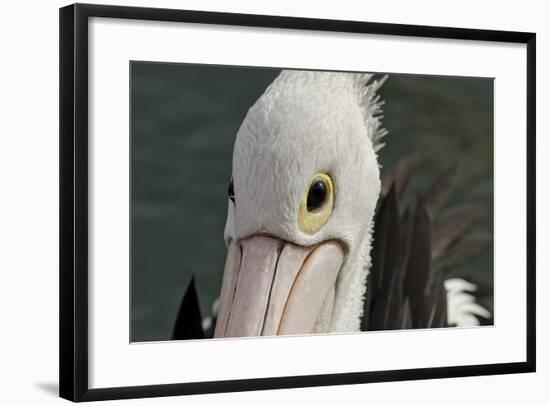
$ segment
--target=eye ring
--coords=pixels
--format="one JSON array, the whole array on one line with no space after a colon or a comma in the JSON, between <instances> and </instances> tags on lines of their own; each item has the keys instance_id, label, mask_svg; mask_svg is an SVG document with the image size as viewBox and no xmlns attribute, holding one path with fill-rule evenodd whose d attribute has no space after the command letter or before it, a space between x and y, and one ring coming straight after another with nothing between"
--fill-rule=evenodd
<instances>
[{"instance_id":1,"label":"eye ring","mask_svg":"<svg viewBox=\"0 0 550 406\"><path fill-rule=\"evenodd\" d=\"M315 233L326 224L332 212L334 203L334 188L332 178L326 173L317 173L311 178L300 202L298 210L298 224L300 229L305 233L310 235Z\"/></svg>"}]
</instances>

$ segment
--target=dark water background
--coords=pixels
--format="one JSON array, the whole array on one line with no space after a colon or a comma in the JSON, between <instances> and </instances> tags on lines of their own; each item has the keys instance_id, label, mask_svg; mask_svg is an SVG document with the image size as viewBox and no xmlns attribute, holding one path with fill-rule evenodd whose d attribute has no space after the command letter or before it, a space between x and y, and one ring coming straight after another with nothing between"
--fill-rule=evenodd
<instances>
[{"instance_id":1,"label":"dark water background","mask_svg":"<svg viewBox=\"0 0 550 406\"><path fill-rule=\"evenodd\" d=\"M203 315L210 314L211 305L219 293L225 258L223 235L227 205L227 186L231 172L231 156L235 135L247 111L278 73L279 69L261 69L133 62L131 66L131 140L132 162L131 299L132 341L169 340L181 299L190 280L194 274ZM448 204L470 201L481 202L490 209L480 228L493 233L493 79L402 75L392 74L380 92L386 103L384 107L384 124L389 133L380 156L383 173L400 159L412 153L420 153L421 162L410 190L417 191L427 187L434 178L453 163L461 163L462 183ZM459 271L493 286L493 260L491 252L463 266ZM493 303L483 303L491 309Z\"/></svg>"}]
</instances>

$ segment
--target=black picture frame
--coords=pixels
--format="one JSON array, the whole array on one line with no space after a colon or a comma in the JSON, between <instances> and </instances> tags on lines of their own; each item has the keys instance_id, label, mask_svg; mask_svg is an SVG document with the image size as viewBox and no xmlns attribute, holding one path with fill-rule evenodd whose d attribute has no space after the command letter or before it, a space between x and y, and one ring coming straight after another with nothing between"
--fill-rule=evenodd
<instances>
[{"instance_id":1,"label":"black picture frame","mask_svg":"<svg viewBox=\"0 0 550 406\"><path fill-rule=\"evenodd\" d=\"M75 4L60 8L60 271L60 397L77 402L88 401L241 391L425 379L534 372L536 368L536 267L535 169L536 87L536 35L531 33L349 21L163 9L81 4ZM92 17L163 21L241 26L422 37L526 44L527 51L527 124L527 233L526 248L527 292L526 357L524 362L333 374L302 376L286 376L266 378L90 389L88 383L88 111L88 20Z\"/></svg>"}]
</instances>

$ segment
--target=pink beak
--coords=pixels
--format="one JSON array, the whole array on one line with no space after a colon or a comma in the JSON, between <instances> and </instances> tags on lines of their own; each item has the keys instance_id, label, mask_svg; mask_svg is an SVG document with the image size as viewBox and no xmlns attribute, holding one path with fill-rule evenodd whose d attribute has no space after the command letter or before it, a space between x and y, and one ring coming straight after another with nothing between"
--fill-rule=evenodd
<instances>
[{"instance_id":1,"label":"pink beak","mask_svg":"<svg viewBox=\"0 0 550 406\"><path fill-rule=\"evenodd\" d=\"M345 256L343 247L336 241L327 241L311 247L303 247L271 237L258 235L244 240L230 243L225 267L217 321L214 337L233 337L313 333L325 302L334 300L335 285L337 277Z\"/></svg>"}]
</instances>

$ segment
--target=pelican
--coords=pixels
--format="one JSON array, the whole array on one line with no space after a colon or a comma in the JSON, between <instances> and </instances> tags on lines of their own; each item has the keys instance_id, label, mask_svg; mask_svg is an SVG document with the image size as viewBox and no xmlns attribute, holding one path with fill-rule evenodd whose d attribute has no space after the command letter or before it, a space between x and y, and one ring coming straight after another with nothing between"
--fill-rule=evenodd
<instances>
[{"instance_id":1,"label":"pelican","mask_svg":"<svg viewBox=\"0 0 550 406\"><path fill-rule=\"evenodd\" d=\"M375 231L375 212L393 207L390 203L382 205L379 200L394 201L403 190L395 176L393 188L383 187L378 156L387 132L382 125L382 102L377 92L387 77L376 79L374 74L283 70L247 113L237 133L234 145L231 180L228 189L227 219L224 234L227 254L213 337L231 337L346 332L362 331L368 325L371 309L383 306L384 323L392 328L419 327L410 316L424 309L410 297L393 304L381 299L374 303L372 297L391 283L367 277L373 265L373 255L381 268L378 252L383 249L387 258L403 256L400 245L373 248L373 239L384 240ZM467 281L438 279L431 285L433 289L444 289L445 296L433 299L442 303L443 312L431 312L423 325L429 326L436 322L460 325L479 324L477 316L489 317L487 310L476 303L473 294L476 287ZM393 322L389 322L392 306L397 310ZM368 290L372 299L366 300Z\"/></svg>"}]
</instances>

